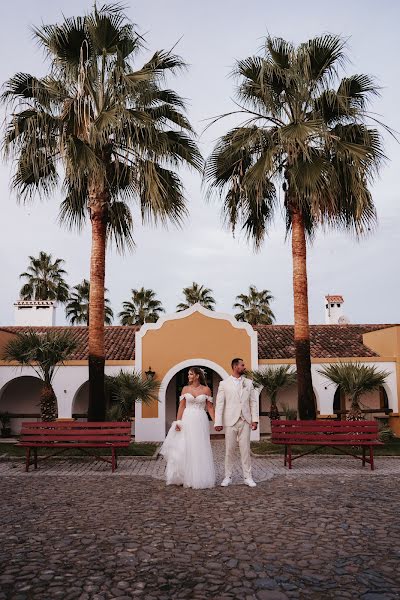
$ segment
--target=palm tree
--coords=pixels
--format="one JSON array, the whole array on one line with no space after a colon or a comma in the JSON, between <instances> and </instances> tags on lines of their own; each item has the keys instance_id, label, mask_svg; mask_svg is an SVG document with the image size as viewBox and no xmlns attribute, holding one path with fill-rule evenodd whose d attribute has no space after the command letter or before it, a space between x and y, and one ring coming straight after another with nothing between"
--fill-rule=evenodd
<instances>
[{"instance_id":1,"label":"palm tree","mask_svg":"<svg viewBox=\"0 0 400 600\"><path fill-rule=\"evenodd\" d=\"M40 396L40 404L41 420L46 421L54 421L57 416L57 399L52 384L56 371L67 360L71 359L76 347L76 343L67 332L60 333L53 331L47 331L42 333L29 330L18 334L7 343L2 353L2 359L9 362L16 361L22 366L31 366L43 383Z\"/></svg>"},{"instance_id":2,"label":"palm tree","mask_svg":"<svg viewBox=\"0 0 400 600\"><path fill-rule=\"evenodd\" d=\"M66 305L66 317L68 318L72 325L89 325L89 312L90 282L85 278L81 283L74 286L73 290ZM104 316L105 314L104 325L111 325L113 318L113 312L111 308L109 298L104 297L105 311ZM108 293L107 288L103 292Z\"/></svg>"},{"instance_id":3,"label":"palm tree","mask_svg":"<svg viewBox=\"0 0 400 600\"><path fill-rule=\"evenodd\" d=\"M62 23L34 28L34 35L50 63L48 75L39 78L26 73L18 73L6 83L3 100L10 103L13 111L7 127L4 144L7 156L15 159L15 172L12 183L20 198L28 199L37 194L50 196L62 176L66 196L61 206L60 221L69 226L82 227L85 221L90 221L92 237L90 272L89 333L89 419L102 420L105 416L104 368L105 360L104 335L105 307L104 302L106 246L112 240L120 251L133 246L132 216L128 203L132 198L138 202L142 221L147 222L180 224L187 213L182 183L175 170L181 164L197 169L202 168L202 158L193 139L193 130L184 113L184 102L175 92L162 85L166 76L181 70L185 65L181 59L169 51L158 51L139 69L135 68L134 61L143 45L143 39L127 19L120 4L92 8L85 16L63 18Z\"/></svg>"},{"instance_id":4,"label":"palm tree","mask_svg":"<svg viewBox=\"0 0 400 600\"><path fill-rule=\"evenodd\" d=\"M24 300L54 300L64 304L69 297L69 287L64 278L67 274L62 266L65 261L58 258L53 260L52 255L41 251L38 257L29 256L30 263L26 272L21 273L20 278L26 280L20 291L20 297Z\"/></svg>"},{"instance_id":5,"label":"palm tree","mask_svg":"<svg viewBox=\"0 0 400 600\"><path fill-rule=\"evenodd\" d=\"M371 76L353 75L339 80L338 73L345 60L345 42L335 35L325 35L310 40L296 47L280 38L267 37L264 56L252 56L237 62L234 74L240 79L237 91L239 109L234 113L246 115L243 124L232 129L219 140L206 165L205 177L209 184L209 194L217 192L223 200L223 211L226 221L234 230L238 225L259 250L270 227L281 197L287 235L292 237L294 311L294 331L298 380L298 405L301 418L315 418L316 412L312 391L306 253L306 240L311 240L319 225L352 231L358 236L368 230L377 218L368 185L378 171L383 158L381 136L369 123L375 121L367 112L369 99L379 92Z\"/></svg>"},{"instance_id":6,"label":"palm tree","mask_svg":"<svg viewBox=\"0 0 400 600\"><path fill-rule=\"evenodd\" d=\"M296 371L293 371L292 367L288 365L282 365L277 367L269 366L263 369L250 372L250 376L253 380L255 387L262 389L265 389L270 399L271 407L269 415L271 420L276 419L280 419L280 416L277 405L277 396L279 391L287 388L295 384L297 380L297 376Z\"/></svg>"},{"instance_id":7,"label":"palm tree","mask_svg":"<svg viewBox=\"0 0 400 600\"><path fill-rule=\"evenodd\" d=\"M317 371L327 378L333 383L340 387L344 394L350 397L351 404L347 419L351 421L358 420L363 420L364 418L360 404L360 399L364 394L375 391L384 384L390 372L377 369L375 365L368 365L357 363L335 363L326 366Z\"/></svg>"},{"instance_id":8,"label":"palm tree","mask_svg":"<svg viewBox=\"0 0 400 600\"><path fill-rule=\"evenodd\" d=\"M238 309L240 311L234 317L239 321L245 321L252 325L267 325L272 324L275 319L274 314L269 305L270 301L274 299L268 290L259 290L253 285L249 287L249 294L241 294L236 297L237 302L233 306L234 309Z\"/></svg>"},{"instance_id":9,"label":"palm tree","mask_svg":"<svg viewBox=\"0 0 400 600\"><path fill-rule=\"evenodd\" d=\"M123 302L123 309L119 314L121 325L142 325L145 323L155 323L159 318L161 313L165 312L160 301L156 297L154 290L142 288L138 290L134 289L131 290L131 300Z\"/></svg>"},{"instance_id":10,"label":"palm tree","mask_svg":"<svg viewBox=\"0 0 400 600\"><path fill-rule=\"evenodd\" d=\"M158 391L160 386L158 381L154 379L143 379L141 374L135 373L129 373L122 370L115 376L106 376L106 389L109 391L111 403L107 413L108 420L113 421L129 421L134 415L135 402L140 402L148 404L154 401L158 401Z\"/></svg>"},{"instance_id":11,"label":"palm tree","mask_svg":"<svg viewBox=\"0 0 400 600\"><path fill-rule=\"evenodd\" d=\"M185 297L185 302L179 303L177 306L177 311L179 312L187 309L191 306L197 303L201 304L205 308L209 310L213 311L216 302L212 295L213 291L210 289L198 284L194 281L192 285L183 289L183 293Z\"/></svg>"}]
</instances>

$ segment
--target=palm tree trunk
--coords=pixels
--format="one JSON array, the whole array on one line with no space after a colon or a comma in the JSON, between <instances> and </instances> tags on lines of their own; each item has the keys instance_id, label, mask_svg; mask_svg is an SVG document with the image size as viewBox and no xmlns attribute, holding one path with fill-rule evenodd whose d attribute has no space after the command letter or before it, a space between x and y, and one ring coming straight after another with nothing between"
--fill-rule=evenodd
<instances>
[{"instance_id":1,"label":"palm tree trunk","mask_svg":"<svg viewBox=\"0 0 400 600\"><path fill-rule=\"evenodd\" d=\"M40 397L40 404L41 420L47 422L56 420L58 412L57 409L57 400L52 386L50 383L44 382L41 390Z\"/></svg>"},{"instance_id":2,"label":"palm tree trunk","mask_svg":"<svg viewBox=\"0 0 400 600\"><path fill-rule=\"evenodd\" d=\"M90 272L89 317L89 396L88 421L104 421L106 412L104 369L105 363L104 325L105 311L104 293L105 285L105 263L107 218L105 210L105 202L104 193L95 192L90 197L90 215L92 227L92 240Z\"/></svg>"},{"instance_id":3,"label":"palm tree trunk","mask_svg":"<svg viewBox=\"0 0 400 600\"><path fill-rule=\"evenodd\" d=\"M271 396L271 401L270 399L271 404L270 415L269 413L270 420L279 420L280 416L278 408L276 402L276 393Z\"/></svg>"},{"instance_id":4,"label":"palm tree trunk","mask_svg":"<svg viewBox=\"0 0 400 600\"><path fill-rule=\"evenodd\" d=\"M365 420L364 413L363 415L362 410L359 404L358 399L357 397L353 397L352 399L351 397L351 404L347 418L348 421L354 421Z\"/></svg>"},{"instance_id":5,"label":"palm tree trunk","mask_svg":"<svg viewBox=\"0 0 400 600\"><path fill-rule=\"evenodd\" d=\"M298 209L292 208L292 248L293 270L294 316L294 335L297 375L298 387L298 410L300 419L316 419L316 411L313 392L311 372L310 339L308 308L308 294L305 227L303 217Z\"/></svg>"}]
</instances>

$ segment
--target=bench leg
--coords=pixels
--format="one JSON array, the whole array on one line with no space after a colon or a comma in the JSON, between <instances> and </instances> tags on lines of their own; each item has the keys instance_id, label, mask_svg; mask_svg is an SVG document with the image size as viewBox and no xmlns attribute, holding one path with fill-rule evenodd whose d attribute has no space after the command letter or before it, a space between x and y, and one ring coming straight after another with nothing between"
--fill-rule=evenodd
<instances>
[{"instance_id":1,"label":"bench leg","mask_svg":"<svg viewBox=\"0 0 400 600\"><path fill-rule=\"evenodd\" d=\"M116 448L115 450L115 467L117 470L118 466L118 452Z\"/></svg>"},{"instance_id":2,"label":"bench leg","mask_svg":"<svg viewBox=\"0 0 400 600\"><path fill-rule=\"evenodd\" d=\"M370 446L370 460L371 470L374 470L374 461L373 446Z\"/></svg>"},{"instance_id":3,"label":"bench leg","mask_svg":"<svg viewBox=\"0 0 400 600\"><path fill-rule=\"evenodd\" d=\"M287 445L285 445L284 463L284 466L286 466L287 462Z\"/></svg>"},{"instance_id":4,"label":"bench leg","mask_svg":"<svg viewBox=\"0 0 400 600\"><path fill-rule=\"evenodd\" d=\"M27 449L26 447L26 466L25 464L26 472L30 471L29 470L30 462L30 456L31 450L29 446Z\"/></svg>"},{"instance_id":5,"label":"bench leg","mask_svg":"<svg viewBox=\"0 0 400 600\"><path fill-rule=\"evenodd\" d=\"M37 448L34 448L34 468L37 469Z\"/></svg>"},{"instance_id":6,"label":"bench leg","mask_svg":"<svg viewBox=\"0 0 400 600\"><path fill-rule=\"evenodd\" d=\"M112 448L112 472L116 471L115 470L115 448Z\"/></svg>"},{"instance_id":7,"label":"bench leg","mask_svg":"<svg viewBox=\"0 0 400 600\"><path fill-rule=\"evenodd\" d=\"M292 467L292 453L291 446L289 446L288 451L288 461L289 469L293 468Z\"/></svg>"},{"instance_id":8,"label":"bench leg","mask_svg":"<svg viewBox=\"0 0 400 600\"><path fill-rule=\"evenodd\" d=\"M364 467L366 463L366 448L364 445L362 448L362 466Z\"/></svg>"}]
</instances>

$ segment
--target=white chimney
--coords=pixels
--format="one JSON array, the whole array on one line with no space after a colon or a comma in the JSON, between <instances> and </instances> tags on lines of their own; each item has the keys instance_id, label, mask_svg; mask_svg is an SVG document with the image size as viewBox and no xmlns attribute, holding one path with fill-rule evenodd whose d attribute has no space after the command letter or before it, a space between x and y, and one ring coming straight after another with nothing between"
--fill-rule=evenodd
<instances>
[{"instance_id":1,"label":"white chimney","mask_svg":"<svg viewBox=\"0 0 400 600\"><path fill-rule=\"evenodd\" d=\"M341 295L326 295L325 298L325 324L343 324L349 321L344 317L343 310L343 306L344 300Z\"/></svg>"},{"instance_id":2,"label":"white chimney","mask_svg":"<svg viewBox=\"0 0 400 600\"><path fill-rule=\"evenodd\" d=\"M45 326L47 327L54 326L56 321L56 311L57 303L54 301L19 301L14 303L15 311L15 325L20 326Z\"/></svg>"}]
</instances>

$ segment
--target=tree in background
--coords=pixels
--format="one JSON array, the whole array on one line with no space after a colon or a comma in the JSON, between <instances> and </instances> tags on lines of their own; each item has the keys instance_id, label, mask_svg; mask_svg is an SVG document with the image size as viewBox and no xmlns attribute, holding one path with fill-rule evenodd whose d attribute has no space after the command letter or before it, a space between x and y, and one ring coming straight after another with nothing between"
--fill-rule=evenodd
<instances>
[{"instance_id":1,"label":"tree in background","mask_svg":"<svg viewBox=\"0 0 400 600\"><path fill-rule=\"evenodd\" d=\"M110 405L107 414L107 419L111 421L129 421L134 415L135 403L140 402L144 404L150 404L151 402L158 401L158 392L160 385L158 381L154 379L144 379L140 374L127 372L122 370L116 376L106 376L106 387L110 396Z\"/></svg>"},{"instance_id":2,"label":"tree in background","mask_svg":"<svg viewBox=\"0 0 400 600\"><path fill-rule=\"evenodd\" d=\"M275 319L274 313L273 312L269 305L270 301L274 299L269 290L262 290L258 291L256 287L252 285L249 288L248 294L241 294L236 297L236 302L232 307L240 312L234 315L237 320L247 322L252 325L271 325Z\"/></svg>"},{"instance_id":3,"label":"tree in background","mask_svg":"<svg viewBox=\"0 0 400 600\"><path fill-rule=\"evenodd\" d=\"M205 308L213 311L215 306L216 302L212 294L212 290L194 282L193 281L192 285L183 289L183 293L185 298L185 301L177 305L177 312L182 311L197 303L201 304Z\"/></svg>"},{"instance_id":4,"label":"tree in background","mask_svg":"<svg viewBox=\"0 0 400 600\"><path fill-rule=\"evenodd\" d=\"M270 399L271 406L269 414L271 420L276 419L280 419L280 416L277 404L277 396L280 391L289 387L295 384L297 380L297 375L290 365L282 365L277 367L271 366L266 367L259 370L250 372L249 376L253 379L254 385L261 390L264 388Z\"/></svg>"},{"instance_id":5,"label":"tree in background","mask_svg":"<svg viewBox=\"0 0 400 600\"><path fill-rule=\"evenodd\" d=\"M72 325L89 325L89 312L90 282L85 278L81 283L74 286L66 305L66 316ZM104 325L111 325L113 318L113 312L111 307L109 298L104 297L105 309L105 316ZM107 288L103 291L107 293Z\"/></svg>"},{"instance_id":6,"label":"tree in background","mask_svg":"<svg viewBox=\"0 0 400 600\"><path fill-rule=\"evenodd\" d=\"M202 159L193 137L193 130L184 112L184 102L175 92L164 85L165 76L179 71L185 66L182 60L171 52L157 51L140 69L133 64L143 46L143 37L139 35L119 4L109 4L78 17L63 18L61 23L34 28L34 35L49 62L48 74L39 78L27 73L18 73L6 83L2 99L11 104L13 112L8 122L4 143L6 155L14 160L15 168L12 184L20 198L26 199L38 194L49 196L58 185L61 177L66 196L61 207L61 221L69 226L81 227L88 220L91 225L90 293L89 312L89 420L103 420L105 416L104 368L105 362L104 330L105 314L104 298L106 253L107 244L113 240L120 251L133 246L132 217L128 201L137 200L143 222L180 224L187 212L182 183L175 170L181 165L202 169Z\"/></svg>"},{"instance_id":7,"label":"tree in background","mask_svg":"<svg viewBox=\"0 0 400 600\"><path fill-rule=\"evenodd\" d=\"M286 231L292 242L295 350L298 381L298 406L301 419L316 419L316 410L312 387L308 306L307 256L307 239L311 241L319 226L325 226L350 231L359 237L377 221L369 185L378 172L383 159L381 136L375 127L376 121L368 112L369 100L378 93L378 87L370 76L358 74L339 79L339 71L346 60L345 41L335 35L323 35L296 46L280 38L267 37L263 54L237 61L234 73L238 80L237 94L239 109L234 112L245 116L243 124L233 128L219 140L206 165L205 178L209 183L209 193L216 192L222 198L225 221L234 229L239 226L258 250L269 230L279 205L282 190L282 208L286 222Z\"/></svg>"},{"instance_id":8,"label":"tree in background","mask_svg":"<svg viewBox=\"0 0 400 600\"><path fill-rule=\"evenodd\" d=\"M29 256L30 263L26 271L20 274L20 278L26 280L20 291L20 296L22 300L51 300L63 303L67 301L69 294L69 287L65 280L67 273L63 267L65 261L59 258L53 259L52 255L41 251L38 257Z\"/></svg>"},{"instance_id":9,"label":"tree in background","mask_svg":"<svg viewBox=\"0 0 400 600\"><path fill-rule=\"evenodd\" d=\"M358 363L336 363L325 366L317 371L342 389L342 392L350 398L350 409L346 419L352 421L365 419L360 404L360 400L363 395L374 391L384 384L390 372L381 370L374 365L366 365Z\"/></svg>"},{"instance_id":10,"label":"tree in background","mask_svg":"<svg viewBox=\"0 0 400 600\"><path fill-rule=\"evenodd\" d=\"M123 302L123 309L119 314L120 321L122 325L142 325L145 323L153 323L157 321L162 313L165 312L161 302L157 299L156 294L153 290L142 287L141 289L131 289L131 300Z\"/></svg>"},{"instance_id":11,"label":"tree in background","mask_svg":"<svg viewBox=\"0 0 400 600\"><path fill-rule=\"evenodd\" d=\"M16 361L22 366L30 366L43 382L40 397L40 404L41 420L46 421L54 421L57 416L57 399L52 384L57 369L67 361L71 359L76 348L76 343L68 332L60 333L52 330L44 332L29 331L18 334L7 343L2 353L2 359L9 362Z\"/></svg>"}]
</instances>

